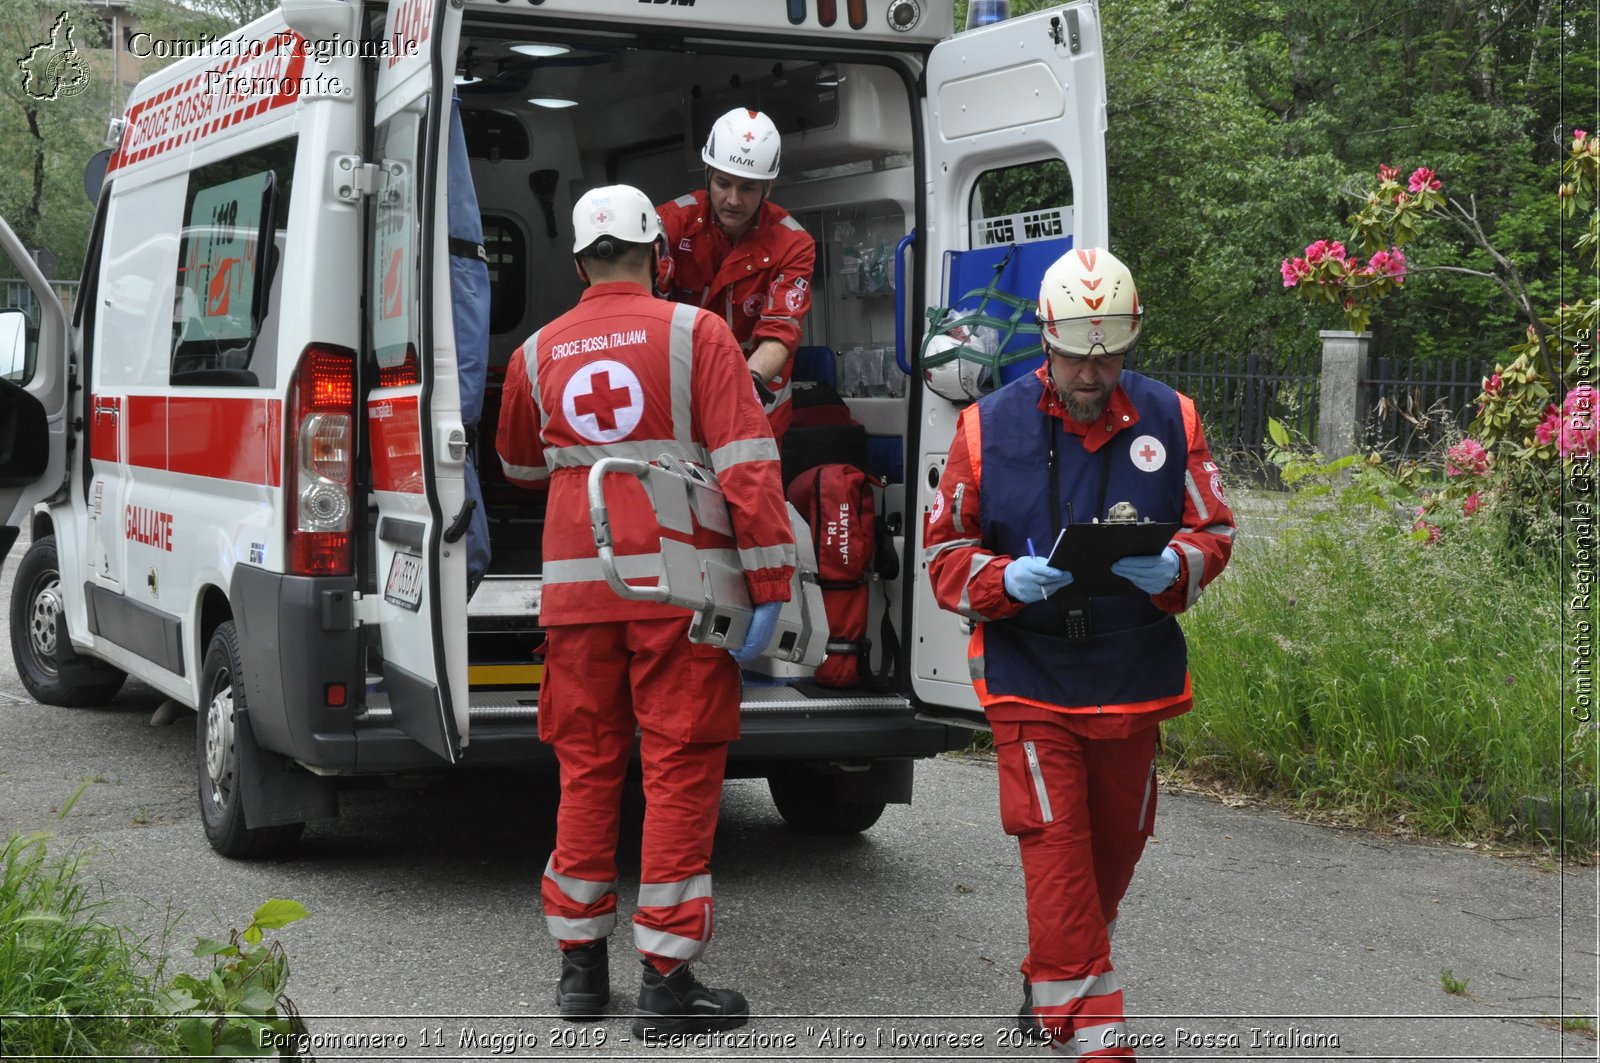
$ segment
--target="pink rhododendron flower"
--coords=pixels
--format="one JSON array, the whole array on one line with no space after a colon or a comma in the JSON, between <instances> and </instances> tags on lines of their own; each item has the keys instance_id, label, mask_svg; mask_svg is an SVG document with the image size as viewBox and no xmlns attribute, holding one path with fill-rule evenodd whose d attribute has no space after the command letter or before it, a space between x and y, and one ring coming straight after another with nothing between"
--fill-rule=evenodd
<instances>
[{"instance_id":1,"label":"pink rhododendron flower","mask_svg":"<svg viewBox=\"0 0 1600 1063\"><path fill-rule=\"evenodd\" d=\"M1413 193L1418 193L1426 189L1437 191L1442 187L1442 182L1436 178L1435 173L1431 168L1420 167L1411 174L1408 184L1409 190Z\"/></svg>"},{"instance_id":2,"label":"pink rhododendron flower","mask_svg":"<svg viewBox=\"0 0 1600 1063\"><path fill-rule=\"evenodd\" d=\"M1542 446L1550 445L1556 438L1559 432L1561 415L1560 409L1553 403L1546 407L1542 421L1534 428L1534 437L1537 445Z\"/></svg>"},{"instance_id":3,"label":"pink rhododendron flower","mask_svg":"<svg viewBox=\"0 0 1600 1063\"><path fill-rule=\"evenodd\" d=\"M1597 418L1597 403L1600 399L1593 387L1583 383L1571 389L1563 401L1557 438L1557 448L1562 458L1600 453L1600 422Z\"/></svg>"},{"instance_id":4,"label":"pink rhododendron flower","mask_svg":"<svg viewBox=\"0 0 1600 1063\"><path fill-rule=\"evenodd\" d=\"M1293 287L1297 285L1301 277L1301 272L1295 263L1303 263L1304 259L1294 260L1286 258L1282 262L1280 268L1284 287Z\"/></svg>"},{"instance_id":5,"label":"pink rhododendron flower","mask_svg":"<svg viewBox=\"0 0 1600 1063\"><path fill-rule=\"evenodd\" d=\"M1462 511L1464 515L1469 517L1473 515L1481 508L1483 503L1482 492L1472 492L1463 502Z\"/></svg>"},{"instance_id":6,"label":"pink rhododendron flower","mask_svg":"<svg viewBox=\"0 0 1600 1063\"><path fill-rule=\"evenodd\" d=\"M1469 437L1449 449L1447 456L1446 471L1447 476L1472 475L1481 476L1487 472L1489 464L1489 455L1485 448L1477 441Z\"/></svg>"},{"instance_id":7,"label":"pink rhododendron flower","mask_svg":"<svg viewBox=\"0 0 1600 1063\"><path fill-rule=\"evenodd\" d=\"M1482 389L1485 395L1494 396L1499 395L1503 387L1503 381L1500 373L1495 373L1484 381Z\"/></svg>"},{"instance_id":8,"label":"pink rhododendron flower","mask_svg":"<svg viewBox=\"0 0 1600 1063\"><path fill-rule=\"evenodd\" d=\"M1310 264L1319 263L1326 255L1328 248L1328 241L1319 239L1305 248L1305 260Z\"/></svg>"},{"instance_id":9,"label":"pink rhododendron flower","mask_svg":"<svg viewBox=\"0 0 1600 1063\"><path fill-rule=\"evenodd\" d=\"M1342 263L1346 261L1346 250L1341 241L1333 241L1328 244L1327 256L1330 260L1337 261Z\"/></svg>"},{"instance_id":10,"label":"pink rhododendron flower","mask_svg":"<svg viewBox=\"0 0 1600 1063\"><path fill-rule=\"evenodd\" d=\"M1403 283L1406 270L1406 262L1403 254L1398 247L1385 251L1379 251L1374 253L1365 272L1391 278L1398 284Z\"/></svg>"},{"instance_id":11,"label":"pink rhododendron flower","mask_svg":"<svg viewBox=\"0 0 1600 1063\"><path fill-rule=\"evenodd\" d=\"M1385 164L1379 166L1378 175L1379 181L1385 181L1396 180L1399 175L1398 170Z\"/></svg>"},{"instance_id":12,"label":"pink rhododendron flower","mask_svg":"<svg viewBox=\"0 0 1600 1063\"><path fill-rule=\"evenodd\" d=\"M1581 145L1587 135L1586 131L1582 129L1574 129L1573 136L1574 146L1577 147Z\"/></svg>"}]
</instances>

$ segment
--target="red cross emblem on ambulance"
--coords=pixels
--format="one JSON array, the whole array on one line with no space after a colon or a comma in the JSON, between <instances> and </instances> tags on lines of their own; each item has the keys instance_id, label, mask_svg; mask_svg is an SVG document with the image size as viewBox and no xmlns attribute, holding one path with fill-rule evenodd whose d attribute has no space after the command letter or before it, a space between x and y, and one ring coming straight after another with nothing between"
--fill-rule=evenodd
<instances>
[{"instance_id":1,"label":"red cross emblem on ambulance","mask_svg":"<svg viewBox=\"0 0 1600 1063\"><path fill-rule=\"evenodd\" d=\"M1166 449L1156 437L1149 435L1142 435L1134 439L1130 447L1130 456L1136 467L1145 472L1154 472L1163 467L1166 459Z\"/></svg>"},{"instance_id":2,"label":"red cross emblem on ambulance","mask_svg":"<svg viewBox=\"0 0 1600 1063\"><path fill-rule=\"evenodd\" d=\"M644 394L639 380L630 368L619 362L603 359L580 368L568 382L562 396L562 410L575 432L586 440L597 443L610 443L628 437L638 425L644 413Z\"/></svg>"}]
</instances>

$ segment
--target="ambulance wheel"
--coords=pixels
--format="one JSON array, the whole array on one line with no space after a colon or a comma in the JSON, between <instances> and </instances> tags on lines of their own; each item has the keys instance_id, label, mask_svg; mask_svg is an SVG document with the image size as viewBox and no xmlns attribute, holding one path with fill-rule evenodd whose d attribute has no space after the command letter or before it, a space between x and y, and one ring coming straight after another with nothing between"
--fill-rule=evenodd
<instances>
[{"instance_id":1,"label":"ambulance wheel","mask_svg":"<svg viewBox=\"0 0 1600 1063\"><path fill-rule=\"evenodd\" d=\"M115 696L127 678L124 672L98 661L73 655L65 665L58 661L59 628L57 623L63 607L56 541L52 535L34 541L19 562L10 603L9 620L13 657L23 685L38 702L57 706L76 707L103 705Z\"/></svg>"},{"instance_id":2,"label":"ambulance wheel","mask_svg":"<svg viewBox=\"0 0 1600 1063\"><path fill-rule=\"evenodd\" d=\"M247 710L243 668L236 630L232 620L218 625L207 650L202 671L201 700L196 730L200 806L205 833L213 849L225 856L244 859L279 855L294 847L304 828L304 822L256 828L247 828L244 805L247 800L240 769L242 743L252 741L248 731L238 726L240 713Z\"/></svg>"},{"instance_id":3,"label":"ambulance wheel","mask_svg":"<svg viewBox=\"0 0 1600 1063\"><path fill-rule=\"evenodd\" d=\"M815 835L846 835L864 832L877 822L886 808L887 801L845 800L825 777L805 770L771 775L768 780L769 791L780 815L791 828L801 833Z\"/></svg>"}]
</instances>

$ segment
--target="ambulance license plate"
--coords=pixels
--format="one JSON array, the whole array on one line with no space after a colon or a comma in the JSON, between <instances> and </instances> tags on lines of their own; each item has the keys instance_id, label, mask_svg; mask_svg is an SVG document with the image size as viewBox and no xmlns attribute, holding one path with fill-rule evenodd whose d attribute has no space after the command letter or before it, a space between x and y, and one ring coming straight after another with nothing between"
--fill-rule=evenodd
<instances>
[{"instance_id":1,"label":"ambulance license plate","mask_svg":"<svg viewBox=\"0 0 1600 1063\"><path fill-rule=\"evenodd\" d=\"M418 556L398 551L393 556L384 595L386 601L412 611L419 611L425 569L422 559Z\"/></svg>"}]
</instances>

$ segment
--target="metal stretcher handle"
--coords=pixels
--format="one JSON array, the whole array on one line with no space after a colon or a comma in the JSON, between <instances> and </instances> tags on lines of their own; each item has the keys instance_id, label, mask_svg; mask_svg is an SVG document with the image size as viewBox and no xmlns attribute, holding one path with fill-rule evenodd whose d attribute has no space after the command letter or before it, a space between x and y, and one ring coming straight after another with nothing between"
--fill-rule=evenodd
<instances>
[{"instance_id":1,"label":"metal stretcher handle","mask_svg":"<svg viewBox=\"0 0 1600 1063\"><path fill-rule=\"evenodd\" d=\"M650 463L634 459L613 457L600 460L591 468L587 485L590 507L591 529L598 553L599 564L607 583L615 593L628 600L663 602L694 608L700 605L699 601L685 602L674 597L664 576L654 584L632 584L625 582L617 567L604 487L606 476L611 473L620 473L634 476L642 481L652 474L653 467Z\"/></svg>"}]
</instances>

